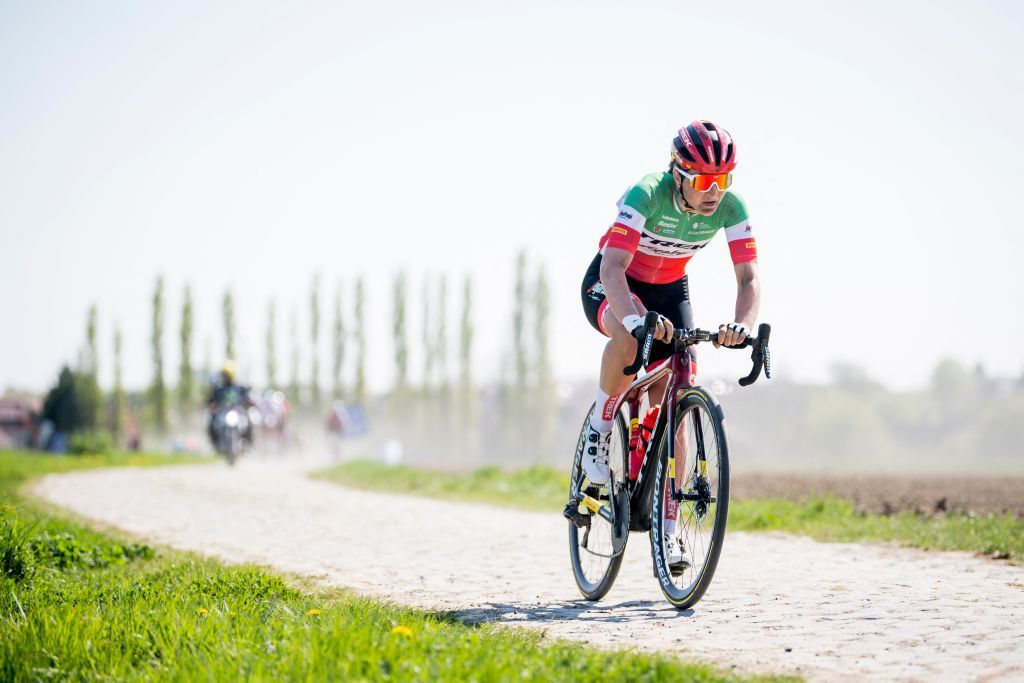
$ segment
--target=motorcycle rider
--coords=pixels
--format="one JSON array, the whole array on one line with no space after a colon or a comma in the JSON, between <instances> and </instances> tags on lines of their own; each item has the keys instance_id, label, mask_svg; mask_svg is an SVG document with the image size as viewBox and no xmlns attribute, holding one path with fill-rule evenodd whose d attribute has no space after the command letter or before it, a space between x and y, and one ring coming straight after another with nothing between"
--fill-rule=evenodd
<instances>
[{"instance_id":1,"label":"motorcycle rider","mask_svg":"<svg viewBox=\"0 0 1024 683\"><path fill-rule=\"evenodd\" d=\"M250 395L250 388L236 383L236 366L232 360L227 360L222 367L217 380L212 386L206 402L208 413L208 435L215 450L217 446L217 436L215 432L215 422L214 418L220 410L237 404L247 410L255 404ZM252 424L250 420L245 420L246 427L242 437L248 446L252 446L253 438Z\"/></svg>"}]
</instances>

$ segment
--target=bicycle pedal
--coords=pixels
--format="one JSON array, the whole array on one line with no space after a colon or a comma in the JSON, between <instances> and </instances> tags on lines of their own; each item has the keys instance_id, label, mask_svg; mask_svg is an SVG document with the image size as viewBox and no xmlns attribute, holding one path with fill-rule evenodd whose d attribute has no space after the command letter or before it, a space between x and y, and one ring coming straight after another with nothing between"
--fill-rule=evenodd
<instances>
[{"instance_id":1,"label":"bicycle pedal","mask_svg":"<svg viewBox=\"0 0 1024 683\"><path fill-rule=\"evenodd\" d=\"M590 521L589 516L584 514L579 511L579 504L570 500L565 507L563 511L563 516L573 523L579 528L589 526Z\"/></svg>"},{"instance_id":2,"label":"bicycle pedal","mask_svg":"<svg viewBox=\"0 0 1024 683\"><path fill-rule=\"evenodd\" d=\"M670 574L675 577L682 576L685 571L690 565L690 562L685 561L670 565L669 566Z\"/></svg>"}]
</instances>

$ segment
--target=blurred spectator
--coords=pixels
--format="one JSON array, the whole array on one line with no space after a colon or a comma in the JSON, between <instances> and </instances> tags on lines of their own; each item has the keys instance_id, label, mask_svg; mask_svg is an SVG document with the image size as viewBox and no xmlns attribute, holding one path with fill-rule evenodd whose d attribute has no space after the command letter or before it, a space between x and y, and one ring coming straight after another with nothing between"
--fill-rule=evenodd
<instances>
[{"instance_id":1,"label":"blurred spectator","mask_svg":"<svg viewBox=\"0 0 1024 683\"><path fill-rule=\"evenodd\" d=\"M0 398L0 447L7 448L25 448L32 445L33 436L37 430L38 416L42 406L42 401L34 397L12 397Z\"/></svg>"}]
</instances>

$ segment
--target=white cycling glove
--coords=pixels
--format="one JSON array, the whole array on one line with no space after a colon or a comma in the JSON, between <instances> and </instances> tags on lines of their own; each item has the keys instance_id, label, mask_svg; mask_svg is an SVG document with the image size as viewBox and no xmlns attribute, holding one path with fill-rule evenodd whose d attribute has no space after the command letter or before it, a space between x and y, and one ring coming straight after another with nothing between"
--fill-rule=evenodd
<instances>
[{"instance_id":1,"label":"white cycling glove","mask_svg":"<svg viewBox=\"0 0 1024 683\"><path fill-rule=\"evenodd\" d=\"M637 329L641 327L644 323L645 317L638 315L628 315L623 318L622 323L625 329L632 334Z\"/></svg>"},{"instance_id":2,"label":"white cycling glove","mask_svg":"<svg viewBox=\"0 0 1024 683\"><path fill-rule=\"evenodd\" d=\"M728 330L739 333L749 336L749 332L748 328L744 325L736 322L727 323L726 327Z\"/></svg>"}]
</instances>

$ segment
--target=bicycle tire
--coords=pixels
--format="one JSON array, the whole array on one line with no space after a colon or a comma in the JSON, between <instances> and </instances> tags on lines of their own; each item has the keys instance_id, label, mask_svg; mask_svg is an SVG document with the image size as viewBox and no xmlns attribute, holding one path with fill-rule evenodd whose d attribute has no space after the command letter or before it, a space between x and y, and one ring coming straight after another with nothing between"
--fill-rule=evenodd
<instances>
[{"instance_id":1,"label":"bicycle tire","mask_svg":"<svg viewBox=\"0 0 1024 683\"><path fill-rule=\"evenodd\" d=\"M730 487L729 478L729 458L723 411L714 396L699 386L685 391L677 406L675 417L676 432L685 424L684 419L688 411L699 411L702 436L705 458L716 457L716 480L708 486L715 499L713 503L705 503L705 516L709 515L708 508L713 507L714 517L706 544L702 549L699 568L696 563L698 553L688 548L691 554L691 565L682 572L681 584L689 574L693 578L685 585L676 586L667 559L667 553L664 541L664 509L669 471L668 462L669 440L668 429L663 430L658 446L654 485L652 497L650 539L655 572L665 598L678 609L687 609L697 603L704 595L711 583L720 557L727 525ZM678 503L680 511L692 508L690 518L698 530L705 525L699 519L697 502L682 501ZM707 446L708 426L714 437L714 454ZM704 534L694 534L695 539L705 540Z\"/></svg>"},{"instance_id":2,"label":"bicycle tire","mask_svg":"<svg viewBox=\"0 0 1024 683\"><path fill-rule=\"evenodd\" d=\"M568 521L569 535L570 562L577 587L587 601L598 601L606 595L615 582L625 555L625 541L621 550L610 558L607 566L601 576L592 582L587 576L582 564L580 549L580 536L581 530L574 522ZM585 444L585 437L594 407L592 406L583 423L574 458L570 479L570 496L582 476L581 460ZM617 471L625 474L628 463L628 428L621 409L616 418L613 430L613 440L618 433L621 447L619 451L622 455ZM628 514L628 496L624 496L626 510L624 514ZM614 470L617 463L612 462L611 464ZM628 529L626 535L628 540Z\"/></svg>"}]
</instances>

